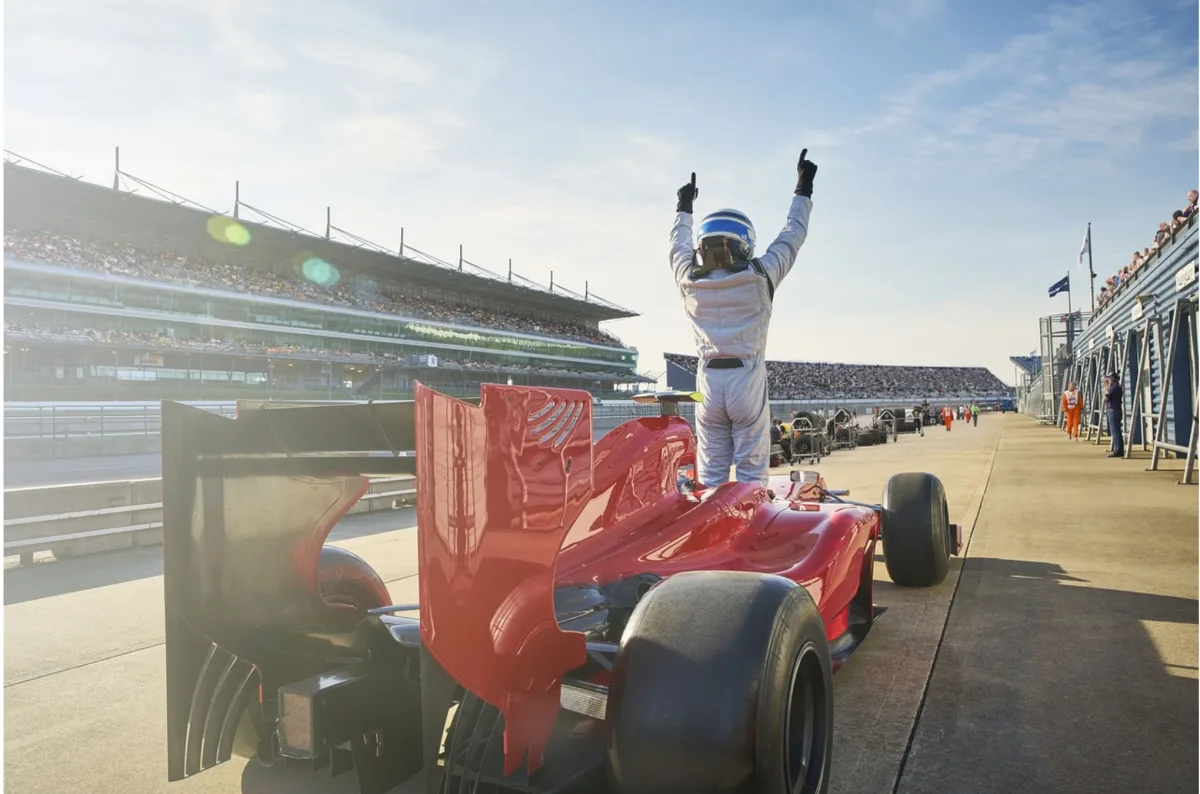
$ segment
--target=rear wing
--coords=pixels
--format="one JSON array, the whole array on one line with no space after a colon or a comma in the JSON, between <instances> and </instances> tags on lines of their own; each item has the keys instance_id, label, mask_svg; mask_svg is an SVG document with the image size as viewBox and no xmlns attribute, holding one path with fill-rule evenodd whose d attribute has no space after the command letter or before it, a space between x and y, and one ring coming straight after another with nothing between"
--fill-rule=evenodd
<instances>
[{"instance_id":1,"label":"rear wing","mask_svg":"<svg viewBox=\"0 0 1200 794\"><path fill-rule=\"evenodd\" d=\"M665 391L648 394L641 394L633 396L633 401L638 404L660 404L662 416L679 416L679 404L687 402L696 403L703 403L703 396L700 392L692 391Z\"/></svg>"},{"instance_id":2,"label":"rear wing","mask_svg":"<svg viewBox=\"0 0 1200 794\"><path fill-rule=\"evenodd\" d=\"M287 410L245 410L234 420L178 402L162 403L162 459L169 780L177 780L229 759L241 715L261 692L268 712L278 686L319 672L322 656L316 647L353 641L332 634L356 617L353 608L324 601L317 582L321 546L331 530L367 490L369 474L416 474L414 402L292 407Z\"/></svg>"},{"instance_id":3,"label":"rear wing","mask_svg":"<svg viewBox=\"0 0 1200 794\"><path fill-rule=\"evenodd\" d=\"M319 674L332 648L341 659L364 658L371 650L351 607L324 601L317 582L321 548L333 527L365 493L371 474L416 474L423 699L434 697L431 681L447 676L504 713L506 775L526 760L536 768L558 712L562 675L586 661L584 635L560 630L554 612L554 570L562 540L594 496L591 396L576 390L484 385L481 400L456 400L417 384L414 401L332 405L262 404L242 409L234 420L174 402L163 402L163 499L169 779L177 780L227 760L245 707L260 704L258 720L272 721L278 687ZM429 721L442 704L426 699L421 709ZM442 672L426 667L426 655Z\"/></svg>"}]
</instances>

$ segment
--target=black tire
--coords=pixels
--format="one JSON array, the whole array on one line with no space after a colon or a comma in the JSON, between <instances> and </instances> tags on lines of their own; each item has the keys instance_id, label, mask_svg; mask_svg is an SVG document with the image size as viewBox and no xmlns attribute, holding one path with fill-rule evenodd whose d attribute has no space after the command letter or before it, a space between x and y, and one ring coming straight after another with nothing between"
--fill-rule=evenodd
<instances>
[{"instance_id":1,"label":"black tire","mask_svg":"<svg viewBox=\"0 0 1200 794\"><path fill-rule=\"evenodd\" d=\"M887 571L894 584L909 587L930 587L941 583L948 575L951 546L947 503L943 487L937 477L927 473L903 473L892 476L885 484L882 503L883 511L882 545Z\"/></svg>"},{"instance_id":2,"label":"black tire","mask_svg":"<svg viewBox=\"0 0 1200 794\"><path fill-rule=\"evenodd\" d=\"M682 572L660 583L641 600L627 624L615 662L608 702L608 767L614 790L623 794L730 794L747 791L775 794L828 791L832 755L833 707L832 673L824 625L813 599L804 588L782 577L741 572Z\"/></svg>"},{"instance_id":3,"label":"black tire","mask_svg":"<svg viewBox=\"0 0 1200 794\"><path fill-rule=\"evenodd\" d=\"M323 597L329 603L353 607L356 611L339 616L338 625L329 627L332 631L349 631L353 629L369 609L387 606L392 602L385 583L367 562L360 557L340 547L325 545L321 550L318 568L318 582Z\"/></svg>"}]
</instances>

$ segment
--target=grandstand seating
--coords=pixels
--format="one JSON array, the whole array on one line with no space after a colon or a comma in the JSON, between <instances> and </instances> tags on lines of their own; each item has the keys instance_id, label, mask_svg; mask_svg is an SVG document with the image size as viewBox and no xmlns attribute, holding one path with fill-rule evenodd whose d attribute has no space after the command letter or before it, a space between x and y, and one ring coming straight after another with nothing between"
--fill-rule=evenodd
<instances>
[{"instance_id":1,"label":"grandstand seating","mask_svg":"<svg viewBox=\"0 0 1200 794\"><path fill-rule=\"evenodd\" d=\"M547 320L517 313L521 307L508 311L487 311L456 303L449 299L421 299L403 294L401 285L372 279L348 284L339 282L327 285L304 279L298 268L280 272L252 268L247 264L192 257L177 257L166 251L120 244L107 244L51 233L5 228L4 245L5 254L26 262L38 262L185 285L197 285L240 293L323 303L419 319L452 323L456 325L555 336L593 344L623 346L619 339L606 331L571 322Z\"/></svg>"},{"instance_id":2,"label":"grandstand seating","mask_svg":"<svg viewBox=\"0 0 1200 794\"><path fill-rule=\"evenodd\" d=\"M635 314L598 298L542 288L511 275L507 281L474 265L458 269L420 253L402 256L218 215L5 163L5 272L6 399L156 397L214 384L230 397L260 389L356 394L370 386L378 396L403 396L417 379L451 393L468 392L486 380L583 388L601 396L652 380L636 374L637 352L597 324Z\"/></svg>"},{"instance_id":3,"label":"grandstand seating","mask_svg":"<svg viewBox=\"0 0 1200 794\"><path fill-rule=\"evenodd\" d=\"M858 365L835 363L767 361L769 397L773 400L883 399L888 398L971 398L994 397L1010 394L1012 390L985 368ZM697 357L670 353L665 355L670 376L671 369L694 376L697 370Z\"/></svg>"},{"instance_id":4,"label":"grandstand seating","mask_svg":"<svg viewBox=\"0 0 1200 794\"><path fill-rule=\"evenodd\" d=\"M1139 281L1145 282L1144 274L1155 268L1167 257L1168 251L1177 249L1179 240L1188 236L1188 229L1194 228L1197 212L1197 200L1200 195L1195 189L1187 194L1187 203L1184 208L1175 211L1169 221L1164 220L1160 223L1151 243L1140 251L1134 251L1129 263L1107 278L1101 288L1097 298L1096 319L1104 314L1111 304L1120 303L1121 296L1135 290Z\"/></svg>"}]
</instances>

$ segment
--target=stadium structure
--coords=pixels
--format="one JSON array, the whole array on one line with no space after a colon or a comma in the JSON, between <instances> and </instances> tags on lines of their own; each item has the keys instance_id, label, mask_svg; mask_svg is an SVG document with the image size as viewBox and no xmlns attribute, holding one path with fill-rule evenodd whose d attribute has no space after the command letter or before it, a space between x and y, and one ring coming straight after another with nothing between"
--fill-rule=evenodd
<instances>
[{"instance_id":1,"label":"stadium structure","mask_svg":"<svg viewBox=\"0 0 1200 794\"><path fill-rule=\"evenodd\" d=\"M392 252L327 223L325 236L309 232L235 198L231 214L202 207L118 169L111 188L5 160L5 399L20 401L273 398L278 399L394 399L408 396L417 380L450 394L477 394L481 381L583 388L599 397L623 395L654 382L637 372L638 351L599 328L601 322L637 315L585 291L582 296L552 283L548 289L511 272L501 276L461 258L456 266L404 245Z\"/></svg>"},{"instance_id":2,"label":"stadium structure","mask_svg":"<svg viewBox=\"0 0 1200 794\"><path fill-rule=\"evenodd\" d=\"M926 401L933 403L954 403L969 401L990 407L1008 406L1015 392L984 367L943 367L845 364L841 363L783 361L768 360L768 398L777 405L911 406ZM690 390L696 387L698 359L693 355L670 353L665 355L668 388Z\"/></svg>"},{"instance_id":3,"label":"stadium structure","mask_svg":"<svg viewBox=\"0 0 1200 794\"><path fill-rule=\"evenodd\" d=\"M1167 457L1186 458L1184 482L1192 481L1197 445L1200 405L1200 344L1197 337L1197 302L1200 295L1200 224L1193 206L1190 216L1176 221L1169 233L1156 240L1153 251L1125 271L1106 292L1106 301L1095 310L1050 315L1039 319L1040 349L1028 356L1015 356L1011 359L1022 375L1018 390L1019 409L1049 425L1062 426L1061 395L1068 381L1074 381L1083 395L1081 434L1096 445L1111 439L1104 408L1104 376L1112 370L1119 375L1124 395L1122 432L1126 457L1147 453L1153 470Z\"/></svg>"}]
</instances>

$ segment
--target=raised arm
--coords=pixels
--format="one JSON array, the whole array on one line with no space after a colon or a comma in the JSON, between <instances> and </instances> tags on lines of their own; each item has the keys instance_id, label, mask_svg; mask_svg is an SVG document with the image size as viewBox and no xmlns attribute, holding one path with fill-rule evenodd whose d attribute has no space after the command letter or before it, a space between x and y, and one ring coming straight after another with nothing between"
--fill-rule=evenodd
<instances>
[{"instance_id":1,"label":"raised arm","mask_svg":"<svg viewBox=\"0 0 1200 794\"><path fill-rule=\"evenodd\" d=\"M793 267L801 247L806 240L812 206L811 198L814 178L817 171L817 165L806 159L807 149L803 149L797 166L798 180L797 185L784 228L759 259L773 287L777 288Z\"/></svg>"},{"instance_id":2,"label":"raised arm","mask_svg":"<svg viewBox=\"0 0 1200 794\"><path fill-rule=\"evenodd\" d=\"M676 282L680 283L694 263L695 253L693 242L693 203L699 192L696 186L696 175L693 171L690 182L678 190L677 214L670 236L670 261Z\"/></svg>"},{"instance_id":3,"label":"raised arm","mask_svg":"<svg viewBox=\"0 0 1200 794\"><path fill-rule=\"evenodd\" d=\"M806 239L812 205L811 198L797 195L792 200L785 226L759 259L773 286L777 288L793 267L801 247Z\"/></svg>"}]
</instances>

